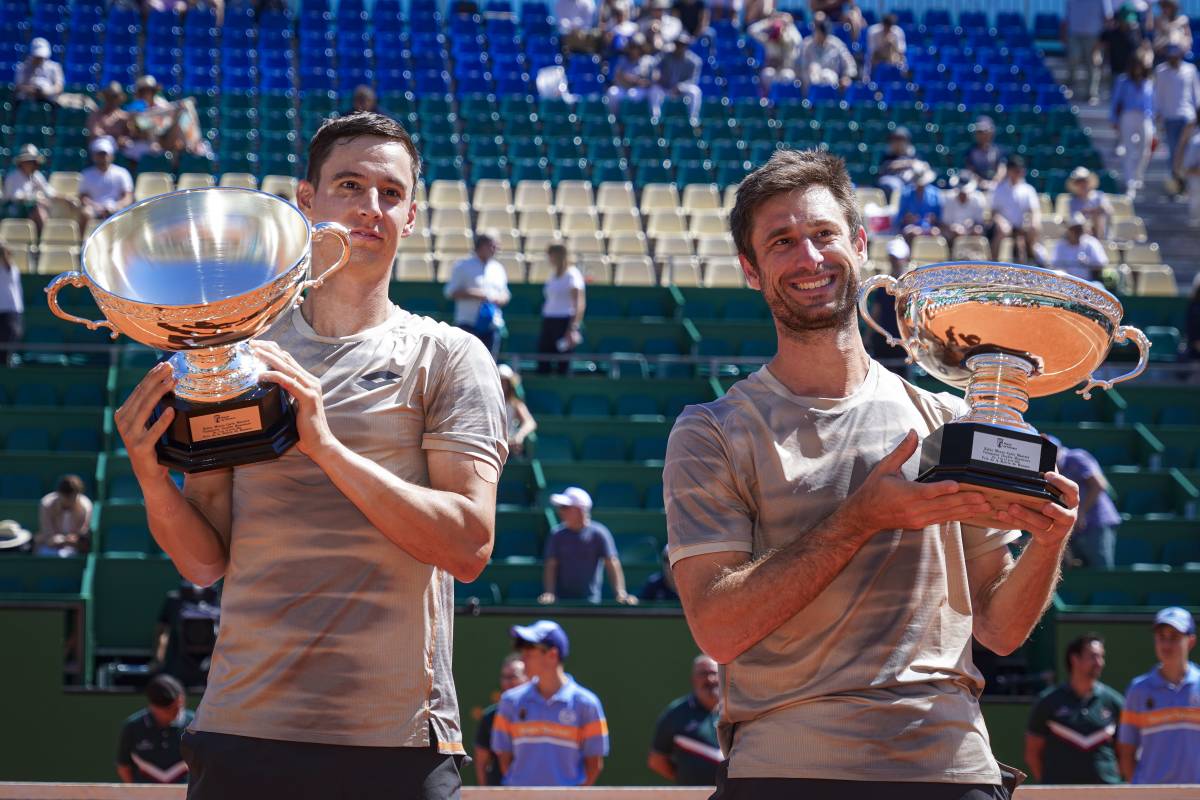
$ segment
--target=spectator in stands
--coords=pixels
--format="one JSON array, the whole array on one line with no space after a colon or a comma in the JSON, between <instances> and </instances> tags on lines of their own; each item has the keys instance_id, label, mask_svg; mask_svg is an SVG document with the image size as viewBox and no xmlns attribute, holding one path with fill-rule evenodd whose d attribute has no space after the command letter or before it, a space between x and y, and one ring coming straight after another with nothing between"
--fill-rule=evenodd
<instances>
[{"instance_id":1,"label":"spectator in stands","mask_svg":"<svg viewBox=\"0 0 1200 800\"><path fill-rule=\"evenodd\" d=\"M1200 77L1195 66L1183 60L1183 50L1177 45L1169 45L1165 50L1166 61L1155 68L1154 77L1154 111L1160 138L1166 141L1168 155L1168 167L1172 176L1178 179L1176 159L1185 127L1196 119L1196 109L1200 104ZM1179 190L1172 191L1168 189L1168 194L1177 194Z\"/></svg>"},{"instance_id":2,"label":"spectator in stands","mask_svg":"<svg viewBox=\"0 0 1200 800\"><path fill-rule=\"evenodd\" d=\"M1156 58L1162 60L1167 59L1167 49L1173 45L1177 46L1186 54L1192 50L1192 32L1189 17L1181 12L1177 0L1159 0L1160 13L1154 16L1152 45Z\"/></svg>"},{"instance_id":3,"label":"spectator in stands","mask_svg":"<svg viewBox=\"0 0 1200 800\"><path fill-rule=\"evenodd\" d=\"M15 346L22 341L24 333L23 317L24 313L24 302L19 269L6 245L0 241L0 367L12 366L15 354Z\"/></svg>"},{"instance_id":4,"label":"spectator in stands","mask_svg":"<svg viewBox=\"0 0 1200 800\"><path fill-rule=\"evenodd\" d=\"M93 166L84 169L80 176L79 197L81 209L81 228L92 220L103 220L129 205L133 200L133 179L128 170L113 163L116 143L109 137L100 137L93 140L89 146Z\"/></svg>"},{"instance_id":5,"label":"spectator in stands","mask_svg":"<svg viewBox=\"0 0 1200 800\"><path fill-rule=\"evenodd\" d=\"M31 549L32 533L15 520L9 519L0 520L0 556L15 554L27 554Z\"/></svg>"},{"instance_id":6,"label":"spectator in stands","mask_svg":"<svg viewBox=\"0 0 1200 800\"><path fill-rule=\"evenodd\" d=\"M499 761L491 749L492 734L495 716L499 707L498 701L485 708L479 721L474 741L473 758L477 786L503 786L503 775L500 769ZM499 680L500 694L522 685L528 680L521 654L513 651L505 657L502 663Z\"/></svg>"},{"instance_id":7,"label":"spectator in stands","mask_svg":"<svg viewBox=\"0 0 1200 800\"><path fill-rule=\"evenodd\" d=\"M24 144L14 158L14 168L6 175L3 186L4 216L26 217L33 220L40 233L48 216L51 202L57 194L39 168L45 161L45 157L34 144Z\"/></svg>"},{"instance_id":8,"label":"spectator in stands","mask_svg":"<svg viewBox=\"0 0 1200 800\"><path fill-rule=\"evenodd\" d=\"M1037 192L1025 179L1026 170L1024 160L1018 155L1010 155L1005 162L1005 177L997 185L992 196L993 226L991 237L992 259L998 261L1002 241L1011 236L1014 242L1014 259L1022 263L1033 263L1040 264L1043 260L1040 253L1041 213L1040 199Z\"/></svg>"},{"instance_id":9,"label":"spectator in stands","mask_svg":"<svg viewBox=\"0 0 1200 800\"><path fill-rule=\"evenodd\" d=\"M678 602L679 598L670 564L667 546L663 547L660 560L661 566L660 571L651 574L638 595L640 601L653 602Z\"/></svg>"},{"instance_id":10,"label":"spectator in stands","mask_svg":"<svg viewBox=\"0 0 1200 800\"><path fill-rule=\"evenodd\" d=\"M1157 666L1132 681L1125 695L1125 703L1117 738L1117 754L1123 778L1135 784L1200 784L1200 726L1196 723L1200 717L1200 667L1188 658L1196 642L1196 625L1192 614L1184 608L1168 607L1157 612L1153 628L1155 653L1159 661Z\"/></svg>"},{"instance_id":11,"label":"spectator in stands","mask_svg":"<svg viewBox=\"0 0 1200 800\"><path fill-rule=\"evenodd\" d=\"M693 124L698 126L702 93L698 83L703 65L701 58L689 49L691 42L691 37L684 32L672 43L668 43L664 52L658 57L656 70L657 80L650 86L648 91L652 114L656 118L660 116L663 102L667 97L682 98L688 103L690 116Z\"/></svg>"},{"instance_id":12,"label":"spectator in stands","mask_svg":"<svg viewBox=\"0 0 1200 800\"><path fill-rule=\"evenodd\" d=\"M130 128L130 113L124 108L127 98L126 94L119 81L111 81L100 93L101 105L89 113L86 123L89 141L106 136L112 138L118 148L123 150L132 144Z\"/></svg>"},{"instance_id":13,"label":"spectator in stands","mask_svg":"<svg viewBox=\"0 0 1200 800\"><path fill-rule=\"evenodd\" d=\"M1109 263L1104 246L1099 240L1087 232L1087 219L1083 214L1076 212L1070 217L1063 237L1057 241L1052 257L1052 267L1089 281L1100 281L1103 270Z\"/></svg>"},{"instance_id":14,"label":"spectator in stands","mask_svg":"<svg viewBox=\"0 0 1200 800\"><path fill-rule=\"evenodd\" d=\"M1127 73L1134 60L1142 63L1148 72L1152 66L1153 55L1149 42L1145 40L1137 10L1129 4L1124 4L1117 10L1115 23L1108 26L1101 35L1101 39L1107 52L1111 78L1115 81L1116 77Z\"/></svg>"},{"instance_id":15,"label":"spectator in stands","mask_svg":"<svg viewBox=\"0 0 1200 800\"><path fill-rule=\"evenodd\" d=\"M719 715L720 686L718 664L710 657L701 653L693 660L691 675L692 692L672 702L657 720L647 764L652 771L681 786L710 786L716 783L716 771L723 758L716 731Z\"/></svg>"},{"instance_id":16,"label":"spectator in stands","mask_svg":"<svg viewBox=\"0 0 1200 800\"><path fill-rule=\"evenodd\" d=\"M1096 633L1087 633L1072 640L1067 646L1065 656L1067 681L1040 694L1032 709L1025 737L1025 759L1035 780L1044 784L1113 784L1122 782L1113 745L1124 703L1121 694L1099 680L1105 665L1105 641Z\"/></svg>"},{"instance_id":17,"label":"spectator in stands","mask_svg":"<svg viewBox=\"0 0 1200 800\"><path fill-rule=\"evenodd\" d=\"M803 38L790 13L778 11L750 25L746 32L764 47L764 56L759 78L764 90L768 90L773 83L778 82L789 84L798 79L795 70L803 42Z\"/></svg>"},{"instance_id":18,"label":"spectator in stands","mask_svg":"<svg viewBox=\"0 0 1200 800\"><path fill-rule=\"evenodd\" d=\"M900 126L891 131L888 136L887 151L880 162L878 183L888 194L890 202L897 202L904 187L911 183L914 175L924 168L928 168L928 164L917 156L911 141L911 135L907 128Z\"/></svg>"},{"instance_id":19,"label":"spectator in stands","mask_svg":"<svg viewBox=\"0 0 1200 800\"><path fill-rule=\"evenodd\" d=\"M646 36L640 33L630 37L626 44L624 52L617 60L612 70L612 81L607 93L610 105L615 109L626 99L636 102L647 99L650 87L654 85L656 80L656 60L652 54Z\"/></svg>"},{"instance_id":20,"label":"spectator in stands","mask_svg":"<svg viewBox=\"0 0 1200 800\"><path fill-rule=\"evenodd\" d=\"M1096 569L1111 570L1115 563L1115 544L1122 519L1109 494L1109 484L1099 463L1089 452L1083 449L1065 447L1055 436L1043 435L1058 447L1057 460L1057 471L1078 485L1080 497L1077 521L1070 540L1070 551L1081 561L1083 566Z\"/></svg>"},{"instance_id":21,"label":"spectator in stands","mask_svg":"<svg viewBox=\"0 0 1200 800\"><path fill-rule=\"evenodd\" d=\"M495 357L498 352L504 321L501 309L511 300L505 267L494 258L499 248L496 236L488 231L476 235L474 242L475 254L459 261L453 266L450 278L444 289L444 296L455 301L454 314L455 324L479 337Z\"/></svg>"},{"instance_id":22,"label":"spectator in stands","mask_svg":"<svg viewBox=\"0 0 1200 800\"><path fill-rule=\"evenodd\" d=\"M86 495L84 483L78 475L67 474L60 479L55 490L42 497L39 504L39 529L34 541L35 554L40 556L57 557L68 557L85 554L90 550L93 503Z\"/></svg>"},{"instance_id":23,"label":"spectator in stands","mask_svg":"<svg viewBox=\"0 0 1200 800\"><path fill-rule=\"evenodd\" d=\"M169 109L171 105L159 92L159 84L153 75L143 75L137 79L134 89L134 99L127 104L124 109L129 115L129 142L120 149L126 157L135 162L146 154L162 152L157 129L156 116Z\"/></svg>"},{"instance_id":24,"label":"spectator in stands","mask_svg":"<svg viewBox=\"0 0 1200 800\"><path fill-rule=\"evenodd\" d=\"M159 614L155 653L155 666L190 687L203 687L206 683L220 622L220 594L215 586L201 587L183 578L178 589L168 592Z\"/></svg>"},{"instance_id":25,"label":"spectator in stands","mask_svg":"<svg viewBox=\"0 0 1200 800\"><path fill-rule=\"evenodd\" d=\"M1186 357L1194 361L1200 361L1200 272L1193 279L1191 290L1191 295L1188 303L1185 330L1186 341L1184 350Z\"/></svg>"},{"instance_id":26,"label":"spectator in stands","mask_svg":"<svg viewBox=\"0 0 1200 800\"><path fill-rule=\"evenodd\" d=\"M843 42L835 36L830 36L830 24L825 18L815 20L811 36L802 45L800 59L800 79L806 86L817 85L835 86L845 90L857 75L857 67L853 57Z\"/></svg>"},{"instance_id":27,"label":"spectator in stands","mask_svg":"<svg viewBox=\"0 0 1200 800\"><path fill-rule=\"evenodd\" d=\"M582 341L581 328L586 308L586 287L582 273L577 266L569 263L567 247L560 243L551 243L547 249L547 255L554 272L545 282L543 290L544 300L541 311L542 320L537 348L539 354L552 355L563 355L573 352ZM538 362L538 374L567 374L570 366L569 358L557 361L543 360Z\"/></svg>"},{"instance_id":28,"label":"spectator in stands","mask_svg":"<svg viewBox=\"0 0 1200 800\"><path fill-rule=\"evenodd\" d=\"M607 528L591 519L593 501L586 491L578 487L569 487L561 493L551 495L550 500L561 520L551 533L546 544L543 572L543 592L538 599L538 603L551 604L559 600L585 600L592 603L601 603L602 569L606 568L616 603L636 606L638 598L626 592L624 575L612 535Z\"/></svg>"},{"instance_id":29,"label":"spectator in stands","mask_svg":"<svg viewBox=\"0 0 1200 800\"><path fill-rule=\"evenodd\" d=\"M1122 159L1122 175L1126 188L1126 194L1133 199L1142 188L1146 169L1152 153L1151 147L1154 136L1154 85L1147 66L1142 59L1131 59L1126 72L1118 76L1113 88L1111 119L1120 136L1118 149Z\"/></svg>"},{"instance_id":30,"label":"spectator in stands","mask_svg":"<svg viewBox=\"0 0 1200 800\"><path fill-rule=\"evenodd\" d=\"M923 164L914 171L911 183L905 186L901 193L894 225L897 232L901 233L910 248L916 236L940 236L942 221L942 200L940 191L934 184L935 176L931 168Z\"/></svg>"},{"instance_id":31,"label":"spectator in stands","mask_svg":"<svg viewBox=\"0 0 1200 800\"><path fill-rule=\"evenodd\" d=\"M639 25L630 18L630 9L628 3L617 0L605 0L601 22L601 41L599 47L601 53L605 54L608 61L615 63L624 53L630 39L639 33Z\"/></svg>"},{"instance_id":32,"label":"spectator in stands","mask_svg":"<svg viewBox=\"0 0 1200 800\"><path fill-rule=\"evenodd\" d=\"M555 16L564 47L570 52L594 52L596 40L597 8L595 0L555 0Z\"/></svg>"},{"instance_id":33,"label":"spectator in stands","mask_svg":"<svg viewBox=\"0 0 1200 800\"><path fill-rule=\"evenodd\" d=\"M679 18L666 12L672 8L672 0L647 0L638 19L640 30L647 40L655 42L657 50L676 41L683 32L683 27Z\"/></svg>"},{"instance_id":34,"label":"spectator in stands","mask_svg":"<svg viewBox=\"0 0 1200 800\"><path fill-rule=\"evenodd\" d=\"M965 235L986 235L987 211L987 199L978 189L976 183L969 173L965 171L950 178L948 184L948 191L943 194L941 231L951 246L956 238Z\"/></svg>"},{"instance_id":35,"label":"spectator in stands","mask_svg":"<svg viewBox=\"0 0 1200 800\"><path fill-rule=\"evenodd\" d=\"M1067 52L1068 68L1067 84L1073 90L1075 98L1081 98L1086 87L1088 103L1094 104L1098 100L1102 60L1101 42L1100 37L1108 22L1113 16L1112 0L1067 0L1065 13L1062 25L1062 35ZM1081 69L1083 74L1082 80L1076 80Z\"/></svg>"},{"instance_id":36,"label":"spectator in stands","mask_svg":"<svg viewBox=\"0 0 1200 800\"><path fill-rule=\"evenodd\" d=\"M180 749L182 733L193 722L194 714L186 708L186 696L183 686L170 675L160 674L151 679L146 688L147 707L126 719L121 730L116 760L116 770L123 783L156 784L187 783L188 768Z\"/></svg>"},{"instance_id":37,"label":"spectator in stands","mask_svg":"<svg viewBox=\"0 0 1200 800\"><path fill-rule=\"evenodd\" d=\"M889 13L884 16L881 22L873 25L868 29L865 61L866 65L865 73L869 76L876 66L883 64L889 64L902 71L907 71L906 48L906 39L904 31L899 25L896 15Z\"/></svg>"},{"instance_id":38,"label":"spectator in stands","mask_svg":"<svg viewBox=\"0 0 1200 800\"><path fill-rule=\"evenodd\" d=\"M1180 170L1186 183L1186 187L1189 203L1189 210L1188 221L1190 226L1194 228L1200 227L1200 129L1196 129L1190 138L1181 160Z\"/></svg>"},{"instance_id":39,"label":"spectator in stands","mask_svg":"<svg viewBox=\"0 0 1200 800\"><path fill-rule=\"evenodd\" d=\"M64 88L64 78L61 65L52 59L50 44L45 38L37 37L30 42L29 56L16 67L13 90L18 100L47 101L53 103L57 102Z\"/></svg>"},{"instance_id":40,"label":"spectator in stands","mask_svg":"<svg viewBox=\"0 0 1200 800\"><path fill-rule=\"evenodd\" d=\"M980 190L988 193L1003 180L1005 167L1003 154L995 142L995 123L990 116L979 116L973 124L974 143L967 153L963 170L973 176Z\"/></svg>"},{"instance_id":41,"label":"spectator in stands","mask_svg":"<svg viewBox=\"0 0 1200 800\"><path fill-rule=\"evenodd\" d=\"M355 87L352 97L352 105L349 113L369 112L386 113L379 108L377 94L371 86L363 84Z\"/></svg>"},{"instance_id":42,"label":"spectator in stands","mask_svg":"<svg viewBox=\"0 0 1200 800\"><path fill-rule=\"evenodd\" d=\"M537 429L537 424L527 405L519 395L520 378L510 366L502 364L498 368L505 399L507 422L509 453L514 456L523 455L525 439Z\"/></svg>"},{"instance_id":43,"label":"spectator in stands","mask_svg":"<svg viewBox=\"0 0 1200 800\"><path fill-rule=\"evenodd\" d=\"M682 32L694 39L704 35L710 28L711 14L706 0L675 0L672 9L674 14L679 18L682 26Z\"/></svg>"},{"instance_id":44,"label":"spectator in stands","mask_svg":"<svg viewBox=\"0 0 1200 800\"><path fill-rule=\"evenodd\" d=\"M517 651L524 662L530 681L503 694L494 720L491 747L498 758L505 786L589 786L594 784L603 768L603 761L609 750L608 726L599 698L574 680L562 667L569 654L569 641L563 629L553 621L539 620L527 626L513 626L510 630Z\"/></svg>"},{"instance_id":45,"label":"spectator in stands","mask_svg":"<svg viewBox=\"0 0 1200 800\"><path fill-rule=\"evenodd\" d=\"M1068 218L1073 218L1075 214L1082 214L1088 223L1089 232L1100 240L1106 239L1113 214L1113 207L1106 194L1098 189L1100 181L1098 176L1086 167L1081 166L1074 169L1068 178L1066 185L1070 195L1068 202Z\"/></svg>"}]
</instances>

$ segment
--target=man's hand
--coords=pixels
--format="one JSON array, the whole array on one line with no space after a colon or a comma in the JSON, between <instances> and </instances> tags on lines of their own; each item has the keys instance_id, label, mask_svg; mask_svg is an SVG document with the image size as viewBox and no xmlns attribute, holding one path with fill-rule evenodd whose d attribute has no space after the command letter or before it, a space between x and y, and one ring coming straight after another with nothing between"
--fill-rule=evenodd
<instances>
[{"instance_id":1,"label":"man's hand","mask_svg":"<svg viewBox=\"0 0 1200 800\"><path fill-rule=\"evenodd\" d=\"M900 469L916 450L918 437L911 429L898 446L874 467L863 484L847 500L842 508L854 526L867 536L879 531L896 529L916 530L935 524L968 519L988 512L991 506L980 492L962 490L958 482L946 480L933 483L917 483L904 478Z\"/></svg>"},{"instance_id":2,"label":"man's hand","mask_svg":"<svg viewBox=\"0 0 1200 800\"><path fill-rule=\"evenodd\" d=\"M550 592L544 592L537 597L537 602L542 605L549 605L556 602L556 597L554 593Z\"/></svg>"},{"instance_id":3,"label":"man's hand","mask_svg":"<svg viewBox=\"0 0 1200 800\"><path fill-rule=\"evenodd\" d=\"M1035 542L1046 547L1058 547L1069 535L1077 519L1079 500L1079 489L1077 485L1057 472L1043 473L1048 483L1061 491L1066 508L1055 502L1046 502L1036 510L1016 503L1010 504L1008 509L996 511L997 518L1014 528L1018 528L1029 532Z\"/></svg>"},{"instance_id":4,"label":"man's hand","mask_svg":"<svg viewBox=\"0 0 1200 800\"><path fill-rule=\"evenodd\" d=\"M169 470L158 462L155 447L156 442L163 435L174 418L174 409L168 406L156 422L147 427L147 423L154 407L175 385L174 374L168 363L163 362L153 367L131 393L127 400L114 414L114 422L129 455L131 466L138 481L143 484L165 476Z\"/></svg>"},{"instance_id":5,"label":"man's hand","mask_svg":"<svg viewBox=\"0 0 1200 800\"><path fill-rule=\"evenodd\" d=\"M321 382L297 363L294 358L272 341L252 341L251 346L255 355L259 356L272 369L262 372L260 381L276 383L295 399L297 425L300 437L296 448L311 458L321 450L336 445L337 441L328 426L324 409Z\"/></svg>"}]
</instances>

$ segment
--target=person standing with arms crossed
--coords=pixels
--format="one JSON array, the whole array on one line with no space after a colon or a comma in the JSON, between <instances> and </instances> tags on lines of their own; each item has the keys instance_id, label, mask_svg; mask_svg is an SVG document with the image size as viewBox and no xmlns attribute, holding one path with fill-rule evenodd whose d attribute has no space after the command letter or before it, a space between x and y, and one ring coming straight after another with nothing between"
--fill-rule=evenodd
<instances>
[{"instance_id":1,"label":"person standing with arms crossed","mask_svg":"<svg viewBox=\"0 0 1200 800\"><path fill-rule=\"evenodd\" d=\"M860 271L867 258L867 238L843 161L820 152L780 151L740 185L730 225L748 285L762 292L774 318L780 347L772 360L717 401L685 408L670 435L664 477L670 558L688 623L699 647L722 665L720 740L727 761L718 769L716 800L871 797L970 800L1008 798L977 701L984 682L971 660L971 636L998 653L1010 653L1022 644L1048 604L1077 506L1077 487L1053 472L1046 479L1066 496L1066 507L1048 504L1034 511L1013 504L998 514L1004 525L1028 529L1033 538L1015 563L1007 548L1019 532L974 528L960 523L989 509L983 495L951 481L915 483L917 441L966 408L960 399L919 390L872 360L863 346L855 313Z\"/></svg>"},{"instance_id":2,"label":"person standing with arms crossed","mask_svg":"<svg viewBox=\"0 0 1200 800\"><path fill-rule=\"evenodd\" d=\"M497 480L506 455L504 408L496 367L486 349L473 335L393 306L387 293L393 254L415 225L419 156L405 128L380 114L360 113L325 122L310 144L307 178L298 186L297 205L311 221L337 221L350 229L353 248L349 264L253 345L269 367L261 379L282 385L295 399L300 442L277 460L187 476L181 492L155 458L154 443L174 416L169 410L147 429L152 406L173 386L166 364L152 369L115 416L143 493L152 534L186 579L205 587L224 577L222 622L205 694L182 745L190 768L189 800L279 797L458 798L461 784L456 756L465 756L452 677L453 579L472 581L486 565L493 543Z\"/></svg>"}]
</instances>

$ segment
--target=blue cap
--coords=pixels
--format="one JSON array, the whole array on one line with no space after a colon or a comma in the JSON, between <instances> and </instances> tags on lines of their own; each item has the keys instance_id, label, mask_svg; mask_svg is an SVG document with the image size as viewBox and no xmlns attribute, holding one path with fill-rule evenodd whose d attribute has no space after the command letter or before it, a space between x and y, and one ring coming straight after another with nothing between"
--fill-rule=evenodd
<instances>
[{"instance_id":1,"label":"blue cap","mask_svg":"<svg viewBox=\"0 0 1200 800\"><path fill-rule=\"evenodd\" d=\"M569 644L567 636L562 628L558 623L548 620L538 620L527 626L514 625L510 629L510 633L515 640L542 645L549 645L555 647L559 652L560 659L566 660L569 650Z\"/></svg>"},{"instance_id":2,"label":"blue cap","mask_svg":"<svg viewBox=\"0 0 1200 800\"><path fill-rule=\"evenodd\" d=\"M1168 607L1159 611L1155 616L1154 625L1166 624L1185 635L1192 635L1196 631L1194 618L1186 609L1179 607Z\"/></svg>"}]
</instances>

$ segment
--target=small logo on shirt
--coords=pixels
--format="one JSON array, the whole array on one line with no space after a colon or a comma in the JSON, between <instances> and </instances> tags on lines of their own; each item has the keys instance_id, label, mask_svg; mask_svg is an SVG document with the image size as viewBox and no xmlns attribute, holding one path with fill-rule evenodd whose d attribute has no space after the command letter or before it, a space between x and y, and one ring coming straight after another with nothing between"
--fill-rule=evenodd
<instances>
[{"instance_id":1,"label":"small logo on shirt","mask_svg":"<svg viewBox=\"0 0 1200 800\"><path fill-rule=\"evenodd\" d=\"M560 723L566 725L575 725L578 720L577 714L573 710L568 708L560 711L558 717Z\"/></svg>"},{"instance_id":2,"label":"small logo on shirt","mask_svg":"<svg viewBox=\"0 0 1200 800\"><path fill-rule=\"evenodd\" d=\"M358 385L369 390L379 388L388 384L393 383L401 379L403 376L390 370L380 370L365 375L358 380Z\"/></svg>"},{"instance_id":3,"label":"small logo on shirt","mask_svg":"<svg viewBox=\"0 0 1200 800\"><path fill-rule=\"evenodd\" d=\"M518 719L522 721L526 720L527 716L527 711L523 708L518 710Z\"/></svg>"}]
</instances>

